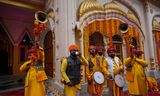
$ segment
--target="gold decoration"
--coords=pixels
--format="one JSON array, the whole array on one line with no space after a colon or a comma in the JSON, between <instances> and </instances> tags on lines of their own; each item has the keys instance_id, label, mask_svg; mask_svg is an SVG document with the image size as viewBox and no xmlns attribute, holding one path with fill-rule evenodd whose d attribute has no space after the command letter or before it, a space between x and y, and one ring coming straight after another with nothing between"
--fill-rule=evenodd
<instances>
[{"instance_id":1,"label":"gold decoration","mask_svg":"<svg viewBox=\"0 0 160 96\"><path fill-rule=\"evenodd\" d=\"M111 2L107 2L109 3L104 4L104 9L107 10L116 10L120 12L118 13L125 14L126 14L122 8L123 7L121 7L116 3L113 1Z\"/></svg>"},{"instance_id":2,"label":"gold decoration","mask_svg":"<svg viewBox=\"0 0 160 96\"><path fill-rule=\"evenodd\" d=\"M82 17L85 13L93 11L104 11L104 8L102 4L96 0L84 0L81 4L78 10L78 15L77 13L78 18Z\"/></svg>"},{"instance_id":3,"label":"gold decoration","mask_svg":"<svg viewBox=\"0 0 160 96\"><path fill-rule=\"evenodd\" d=\"M129 19L135 23L140 27L141 26L139 21L135 15L130 11L128 11L127 16Z\"/></svg>"},{"instance_id":4,"label":"gold decoration","mask_svg":"<svg viewBox=\"0 0 160 96\"><path fill-rule=\"evenodd\" d=\"M84 30L84 55L87 59L89 55L88 51L89 45L89 32L86 30Z\"/></svg>"},{"instance_id":5,"label":"gold decoration","mask_svg":"<svg viewBox=\"0 0 160 96\"><path fill-rule=\"evenodd\" d=\"M154 32L155 31L160 31L160 22L159 22L155 19L153 19L153 24L152 24Z\"/></svg>"}]
</instances>

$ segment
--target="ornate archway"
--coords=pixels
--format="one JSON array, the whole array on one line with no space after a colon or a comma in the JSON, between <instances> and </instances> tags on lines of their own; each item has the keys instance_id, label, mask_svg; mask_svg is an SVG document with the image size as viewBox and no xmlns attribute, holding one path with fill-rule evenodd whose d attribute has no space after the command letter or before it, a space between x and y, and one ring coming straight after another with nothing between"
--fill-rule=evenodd
<instances>
[{"instance_id":1,"label":"ornate archway","mask_svg":"<svg viewBox=\"0 0 160 96\"><path fill-rule=\"evenodd\" d=\"M129 26L128 35L131 37L136 37L140 45L140 49L143 50L143 45L142 41L144 40L144 35L141 29L141 25L139 21L133 13L128 9L128 10L126 13L121 6L120 6L115 2L114 1L101 5L98 1L94 0L84 0L81 4L78 11L77 17L79 21L79 28L82 32L83 36L84 53L85 57L89 57L88 56L89 36L95 32L99 32L109 39L108 41L112 41L112 37L116 34L120 34L119 29L119 25L122 23L127 23ZM130 54L130 43L128 39L124 38L124 40L126 44L126 51L128 57ZM93 5L95 6L90 6Z\"/></svg>"}]
</instances>

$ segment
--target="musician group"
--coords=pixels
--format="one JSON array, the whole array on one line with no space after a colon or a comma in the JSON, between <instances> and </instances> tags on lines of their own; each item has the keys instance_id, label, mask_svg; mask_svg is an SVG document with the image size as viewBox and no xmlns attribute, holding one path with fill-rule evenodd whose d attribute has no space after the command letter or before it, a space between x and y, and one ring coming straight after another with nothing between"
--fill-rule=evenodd
<instances>
[{"instance_id":1,"label":"musician group","mask_svg":"<svg viewBox=\"0 0 160 96\"><path fill-rule=\"evenodd\" d=\"M145 60L141 59L141 54L142 56L143 52L139 50L133 48L132 53L131 55L124 60L124 64L116 55L116 50L114 47L114 45L110 45L106 50L103 46L98 46L90 45L88 50L89 52L89 56L88 58L84 58L79 51L79 47L74 44L69 46L69 48L70 56L66 57L63 61L62 59L61 72L62 76L64 85L64 90L65 96L80 96L80 93L79 93L81 89L80 85L81 81L81 72L80 67L82 64L85 65L85 75L87 80L88 86L88 90L89 96L102 96L103 92L107 90L102 87L107 86L108 88L108 96L124 96L123 91L124 84L128 84L128 93L132 96L147 96L147 78L145 72L145 67L147 67L147 63ZM107 54L105 54L106 52L107 51Z\"/></svg>"}]
</instances>

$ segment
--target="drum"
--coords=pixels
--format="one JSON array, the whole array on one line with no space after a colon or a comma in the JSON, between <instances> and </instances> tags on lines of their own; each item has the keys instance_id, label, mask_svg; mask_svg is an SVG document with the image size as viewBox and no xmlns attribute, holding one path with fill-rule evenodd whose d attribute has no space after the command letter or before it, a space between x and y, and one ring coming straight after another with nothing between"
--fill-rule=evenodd
<instances>
[{"instance_id":1,"label":"drum","mask_svg":"<svg viewBox=\"0 0 160 96\"><path fill-rule=\"evenodd\" d=\"M94 71L93 77L96 83L100 84L104 83L104 76L100 71L96 71L95 73Z\"/></svg>"},{"instance_id":2,"label":"drum","mask_svg":"<svg viewBox=\"0 0 160 96\"><path fill-rule=\"evenodd\" d=\"M115 76L115 82L118 87L123 87L125 83L124 78L120 75L119 74Z\"/></svg>"}]
</instances>

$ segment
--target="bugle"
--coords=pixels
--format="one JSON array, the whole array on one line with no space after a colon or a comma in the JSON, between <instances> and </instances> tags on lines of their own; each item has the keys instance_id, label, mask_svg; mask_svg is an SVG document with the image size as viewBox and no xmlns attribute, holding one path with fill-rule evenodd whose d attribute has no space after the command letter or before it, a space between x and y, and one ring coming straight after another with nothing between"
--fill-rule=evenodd
<instances>
[{"instance_id":1,"label":"bugle","mask_svg":"<svg viewBox=\"0 0 160 96\"><path fill-rule=\"evenodd\" d=\"M35 14L35 19L37 20L41 23L46 23L48 20L48 16L45 12L41 11L37 11Z\"/></svg>"},{"instance_id":2,"label":"bugle","mask_svg":"<svg viewBox=\"0 0 160 96\"><path fill-rule=\"evenodd\" d=\"M122 34L124 34L128 32L129 27L127 23L122 23L121 25L120 23L119 29Z\"/></svg>"}]
</instances>

